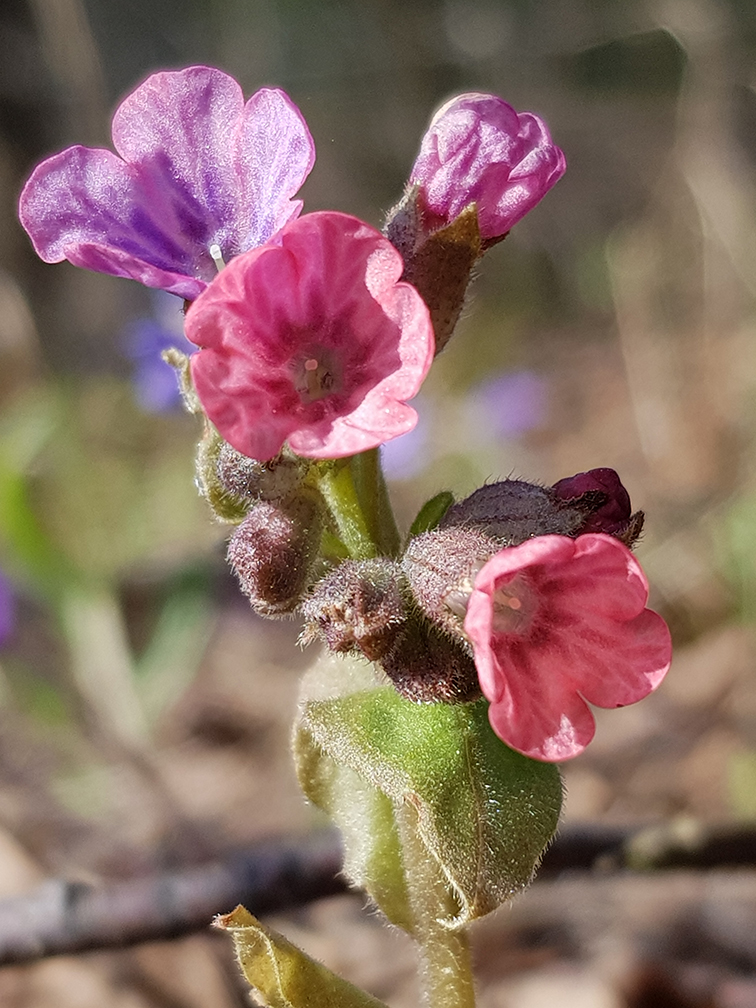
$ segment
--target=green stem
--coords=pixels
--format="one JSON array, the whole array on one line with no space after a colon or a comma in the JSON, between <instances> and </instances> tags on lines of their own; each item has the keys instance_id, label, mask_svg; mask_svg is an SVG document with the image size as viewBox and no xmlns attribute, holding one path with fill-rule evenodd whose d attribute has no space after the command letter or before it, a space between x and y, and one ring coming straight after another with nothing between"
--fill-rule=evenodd
<instances>
[{"instance_id":1,"label":"green stem","mask_svg":"<svg viewBox=\"0 0 756 1008\"><path fill-rule=\"evenodd\" d=\"M397 556L400 550L400 537L390 502L381 464L379 448L376 448L351 457L350 464L356 491L379 551L382 555Z\"/></svg>"},{"instance_id":2,"label":"green stem","mask_svg":"<svg viewBox=\"0 0 756 1008\"><path fill-rule=\"evenodd\" d=\"M408 802L396 811L410 905L414 920L414 936L420 946L421 980L425 1001L429 1008L476 1008L467 930L462 928L450 929L441 921L452 919L459 910L449 890L449 885L437 863L419 836L417 810Z\"/></svg>"},{"instance_id":3,"label":"green stem","mask_svg":"<svg viewBox=\"0 0 756 1008\"><path fill-rule=\"evenodd\" d=\"M107 585L87 588L73 586L61 599L60 616L70 651L72 672L77 691L103 734L128 748L141 750L146 743L148 731L143 709L136 689L133 664L122 615L114 592Z\"/></svg>"},{"instance_id":4,"label":"green stem","mask_svg":"<svg viewBox=\"0 0 756 1008\"><path fill-rule=\"evenodd\" d=\"M379 552L356 490L352 472L348 462L323 467L318 474L318 487L332 514L340 537L353 559L367 559L377 556Z\"/></svg>"}]
</instances>

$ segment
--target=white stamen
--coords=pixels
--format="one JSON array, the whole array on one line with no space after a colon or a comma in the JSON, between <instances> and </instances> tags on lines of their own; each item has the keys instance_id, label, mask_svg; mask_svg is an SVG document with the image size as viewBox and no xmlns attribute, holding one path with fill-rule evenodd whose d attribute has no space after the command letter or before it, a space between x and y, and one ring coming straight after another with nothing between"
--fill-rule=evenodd
<instances>
[{"instance_id":1,"label":"white stamen","mask_svg":"<svg viewBox=\"0 0 756 1008\"><path fill-rule=\"evenodd\" d=\"M222 251L219 245L214 243L209 248L209 252L216 266L217 271L220 272L226 265L223 258Z\"/></svg>"}]
</instances>

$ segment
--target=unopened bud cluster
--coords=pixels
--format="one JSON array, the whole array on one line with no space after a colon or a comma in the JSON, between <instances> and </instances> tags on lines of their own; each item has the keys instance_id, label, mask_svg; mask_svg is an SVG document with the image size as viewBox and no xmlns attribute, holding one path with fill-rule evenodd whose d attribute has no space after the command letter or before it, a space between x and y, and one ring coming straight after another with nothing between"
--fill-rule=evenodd
<instances>
[{"instance_id":1,"label":"unopened bud cluster","mask_svg":"<svg viewBox=\"0 0 756 1008\"><path fill-rule=\"evenodd\" d=\"M315 585L300 607L305 620L304 642L320 638L332 651L358 653L380 665L402 695L414 701L467 702L481 695L471 646L464 630L464 618L477 573L500 549L550 534L575 538L587 531L604 531L631 545L641 531L643 512L631 515L629 498L617 477L615 487L596 477L611 470L598 470L591 474L583 474L547 488L515 479L486 485L448 509L436 528L410 539L402 558L343 562Z\"/></svg>"},{"instance_id":2,"label":"unopened bud cluster","mask_svg":"<svg viewBox=\"0 0 756 1008\"><path fill-rule=\"evenodd\" d=\"M281 456L264 464L243 456L209 430L200 452L199 477L204 493L222 520L237 522L229 543L228 559L255 611L269 618L300 613L304 620L302 644L320 640L333 652L357 654L381 667L402 695L417 702L468 702L481 696L472 648L463 626L478 573L498 551L548 534L574 538L589 532L605 532L631 547L642 530L643 512L631 513L629 496L613 470L600 469L567 478L550 487L510 479L482 486L467 498L437 512L435 526L412 537L401 556L337 562L327 567L321 553L321 537L329 522L322 498L307 478L307 465L294 457Z\"/></svg>"}]
</instances>

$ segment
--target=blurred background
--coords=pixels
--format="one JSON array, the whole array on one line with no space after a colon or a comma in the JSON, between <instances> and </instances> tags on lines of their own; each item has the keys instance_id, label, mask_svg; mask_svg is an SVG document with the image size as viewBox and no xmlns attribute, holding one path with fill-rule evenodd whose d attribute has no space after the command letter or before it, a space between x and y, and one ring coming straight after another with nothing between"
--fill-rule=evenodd
<instances>
[{"instance_id":1,"label":"blurred background","mask_svg":"<svg viewBox=\"0 0 756 1008\"><path fill-rule=\"evenodd\" d=\"M316 143L318 161L303 190L306 210L342 209L379 226L402 190L429 116L451 93L488 90L545 118L569 162L565 179L482 261L464 318L417 400L419 428L384 449L392 494L405 529L424 500L444 487L463 497L485 481L512 475L546 483L597 466L616 468L648 522L638 553L652 584L652 603L670 621L677 655L664 687L644 704L598 716L598 736L585 755L566 766L566 825L596 822L637 828L667 823L693 839L705 825L751 824L756 818L756 9L751 0L103 0L3 0L0 15L0 898L24 894L51 876L91 882L131 878L323 823L299 796L287 749L298 678L312 657L298 648L295 622L266 623L254 617L224 567L224 529L213 524L192 483L197 421L182 412L156 353L181 339L180 302L118 279L39 261L16 220L17 192L37 160L74 142L108 147L110 115L121 97L153 70L208 62L236 76L247 95L262 85L282 86L302 109ZM476 935L482 1008L653 1008L756 1006L756 875L752 872L620 874L607 871L538 883L514 905L481 924ZM248 1003L224 939L210 934L0 970L0 1005L15 1008L228 1008ZM397 1008L416 1004L413 950L364 911L359 897L341 895L271 921L296 942Z\"/></svg>"}]
</instances>

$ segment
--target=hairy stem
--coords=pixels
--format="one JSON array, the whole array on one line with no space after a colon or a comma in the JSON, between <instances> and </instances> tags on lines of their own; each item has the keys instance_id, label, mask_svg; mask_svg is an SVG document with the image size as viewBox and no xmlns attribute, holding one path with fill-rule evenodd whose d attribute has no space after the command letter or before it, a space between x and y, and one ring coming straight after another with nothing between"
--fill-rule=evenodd
<instances>
[{"instance_id":1,"label":"hairy stem","mask_svg":"<svg viewBox=\"0 0 756 1008\"><path fill-rule=\"evenodd\" d=\"M397 556L400 549L400 537L390 502L381 464L379 448L375 448L352 457L350 462L355 488L378 549L382 555Z\"/></svg>"},{"instance_id":2,"label":"hairy stem","mask_svg":"<svg viewBox=\"0 0 756 1008\"><path fill-rule=\"evenodd\" d=\"M336 465L324 467L318 474L318 487L331 512L341 540L353 559L368 559L376 556L379 552L356 489L351 468L348 463L337 463Z\"/></svg>"},{"instance_id":3,"label":"hairy stem","mask_svg":"<svg viewBox=\"0 0 756 1008\"><path fill-rule=\"evenodd\" d=\"M418 943L421 967L420 978L426 1005L430 1008L476 1008L467 932L461 928L451 929L441 922L455 917L458 909L441 870L420 837L417 812L410 803L405 803L396 813L401 841L406 880L415 927L414 936Z\"/></svg>"}]
</instances>

